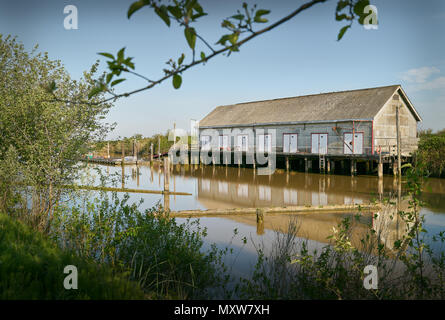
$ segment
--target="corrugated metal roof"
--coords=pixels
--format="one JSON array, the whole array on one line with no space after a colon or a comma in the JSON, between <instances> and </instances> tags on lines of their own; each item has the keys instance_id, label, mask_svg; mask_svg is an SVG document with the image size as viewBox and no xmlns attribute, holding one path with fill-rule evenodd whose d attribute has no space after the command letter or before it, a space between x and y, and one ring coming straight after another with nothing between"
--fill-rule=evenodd
<instances>
[{"instance_id":1,"label":"corrugated metal roof","mask_svg":"<svg viewBox=\"0 0 445 320\"><path fill-rule=\"evenodd\" d=\"M374 117L400 86L398 85L337 92L325 93L286 98L242 103L217 107L210 113L200 121L200 127L227 126L248 125L267 123L325 121L329 120L373 119Z\"/></svg>"}]
</instances>

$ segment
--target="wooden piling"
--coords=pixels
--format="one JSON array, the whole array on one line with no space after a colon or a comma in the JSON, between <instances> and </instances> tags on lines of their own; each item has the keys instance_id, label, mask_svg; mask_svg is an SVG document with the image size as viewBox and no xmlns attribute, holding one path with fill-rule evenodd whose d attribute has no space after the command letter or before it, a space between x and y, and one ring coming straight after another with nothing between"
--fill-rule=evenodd
<instances>
[{"instance_id":1,"label":"wooden piling","mask_svg":"<svg viewBox=\"0 0 445 320\"><path fill-rule=\"evenodd\" d=\"M170 162L168 157L165 157L164 160L164 190L165 192L169 192L169 183L170 173L169 162Z\"/></svg>"},{"instance_id":2,"label":"wooden piling","mask_svg":"<svg viewBox=\"0 0 445 320\"><path fill-rule=\"evenodd\" d=\"M257 223L257 229L256 231L258 235L260 235L264 234L264 212L263 210L258 208L256 211Z\"/></svg>"}]
</instances>

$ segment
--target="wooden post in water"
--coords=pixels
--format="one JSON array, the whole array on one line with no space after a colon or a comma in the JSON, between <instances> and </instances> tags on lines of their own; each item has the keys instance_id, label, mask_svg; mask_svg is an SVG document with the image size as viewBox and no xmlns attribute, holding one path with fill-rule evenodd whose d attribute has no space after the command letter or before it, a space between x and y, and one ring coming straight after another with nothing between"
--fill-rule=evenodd
<instances>
[{"instance_id":1,"label":"wooden post in water","mask_svg":"<svg viewBox=\"0 0 445 320\"><path fill-rule=\"evenodd\" d=\"M153 149L154 149L153 147L153 143L151 143L150 146L150 165L153 166Z\"/></svg>"},{"instance_id":2,"label":"wooden post in water","mask_svg":"<svg viewBox=\"0 0 445 320\"><path fill-rule=\"evenodd\" d=\"M354 176L356 173L356 161L355 159L351 159L350 164L351 164L350 166L351 172L351 176Z\"/></svg>"},{"instance_id":3,"label":"wooden post in water","mask_svg":"<svg viewBox=\"0 0 445 320\"><path fill-rule=\"evenodd\" d=\"M382 157L380 154L379 158L378 169L378 176L379 178L383 178L383 166Z\"/></svg>"},{"instance_id":4,"label":"wooden post in water","mask_svg":"<svg viewBox=\"0 0 445 320\"><path fill-rule=\"evenodd\" d=\"M122 151L121 160L121 165L124 166L124 160L125 156L124 143L122 139L121 144L121 153Z\"/></svg>"},{"instance_id":5,"label":"wooden post in water","mask_svg":"<svg viewBox=\"0 0 445 320\"><path fill-rule=\"evenodd\" d=\"M110 156L110 152L109 141L107 141L107 157L109 160Z\"/></svg>"},{"instance_id":6,"label":"wooden post in water","mask_svg":"<svg viewBox=\"0 0 445 320\"><path fill-rule=\"evenodd\" d=\"M161 157L161 139L159 134L158 139L158 158L160 161Z\"/></svg>"},{"instance_id":7,"label":"wooden post in water","mask_svg":"<svg viewBox=\"0 0 445 320\"><path fill-rule=\"evenodd\" d=\"M330 174L331 168L331 163L330 159L326 159L326 167L327 165L326 170L327 174Z\"/></svg>"},{"instance_id":8,"label":"wooden post in water","mask_svg":"<svg viewBox=\"0 0 445 320\"><path fill-rule=\"evenodd\" d=\"M395 159L393 157L392 161L392 165L393 173L394 177L397 177L397 173L398 171L397 167L397 163Z\"/></svg>"},{"instance_id":9,"label":"wooden post in water","mask_svg":"<svg viewBox=\"0 0 445 320\"><path fill-rule=\"evenodd\" d=\"M123 190L125 187L125 167L123 164L121 167L122 171L121 169L122 188Z\"/></svg>"},{"instance_id":10,"label":"wooden post in water","mask_svg":"<svg viewBox=\"0 0 445 320\"><path fill-rule=\"evenodd\" d=\"M137 187L139 187L140 180L139 177L139 166L136 166L136 170L137 180Z\"/></svg>"},{"instance_id":11,"label":"wooden post in water","mask_svg":"<svg viewBox=\"0 0 445 320\"><path fill-rule=\"evenodd\" d=\"M285 157L286 167L286 171L289 172L289 157L287 156Z\"/></svg>"},{"instance_id":12,"label":"wooden post in water","mask_svg":"<svg viewBox=\"0 0 445 320\"><path fill-rule=\"evenodd\" d=\"M256 211L257 233L259 235L265 234L264 233L264 210L259 208L257 208Z\"/></svg>"},{"instance_id":13,"label":"wooden post in water","mask_svg":"<svg viewBox=\"0 0 445 320\"><path fill-rule=\"evenodd\" d=\"M308 173L308 159L306 158L304 158L305 166L305 173Z\"/></svg>"},{"instance_id":14,"label":"wooden post in water","mask_svg":"<svg viewBox=\"0 0 445 320\"><path fill-rule=\"evenodd\" d=\"M169 192L169 181L170 173L169 162L169 157L164 157L164 190L165 192Z\"/></svg>"},{"instance_id":15,"label":"wooden post in water","mask_svg":"<svg viewBox=\"0 0 445 320\"><path fill-rule=\"evenodd\" d=\"M398 104L396 107L396 121L397 141L397 170L398 178L401 179L401 144L400 125L400 107Z\"/></svg>"}]
</instances>

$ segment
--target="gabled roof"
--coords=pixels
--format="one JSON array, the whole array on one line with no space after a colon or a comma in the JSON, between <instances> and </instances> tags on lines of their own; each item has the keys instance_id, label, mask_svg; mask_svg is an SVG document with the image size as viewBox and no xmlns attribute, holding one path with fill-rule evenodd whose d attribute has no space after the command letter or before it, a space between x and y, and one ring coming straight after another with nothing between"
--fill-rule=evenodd
<instances>
[{"instance_id":1,"label":"gabled roof","mask_svg":"<svg viewBox=\"0 0 445 320\"><path fill-rule=\"evenodd\" d=\"M385 104L398 91L418 122L422 120L399 85L391 85L391 86L325 93L278 99L259 101L242 103L217 107L199 122L200 127L247 126L265 124L319 122L323 122L343 120L372 120L382 108Z\"/></svg>"}]
</instances>

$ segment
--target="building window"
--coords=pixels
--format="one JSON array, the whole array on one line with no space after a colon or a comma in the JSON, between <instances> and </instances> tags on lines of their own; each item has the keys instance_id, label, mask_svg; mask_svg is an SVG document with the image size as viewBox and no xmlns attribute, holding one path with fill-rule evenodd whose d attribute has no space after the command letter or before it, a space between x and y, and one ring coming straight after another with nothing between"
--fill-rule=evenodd
<instances>
[{"instance_id":1,"label":"building window","mask_svg":"<svg viewBox=\"0 0 445 320\"><path fill-rule=\"evenodd\" d=\"M288 153L297 153L298 148L297 147L297 134L296 134L287 133L283 134L283 152Z\"/></svg>"}]
</instances>

